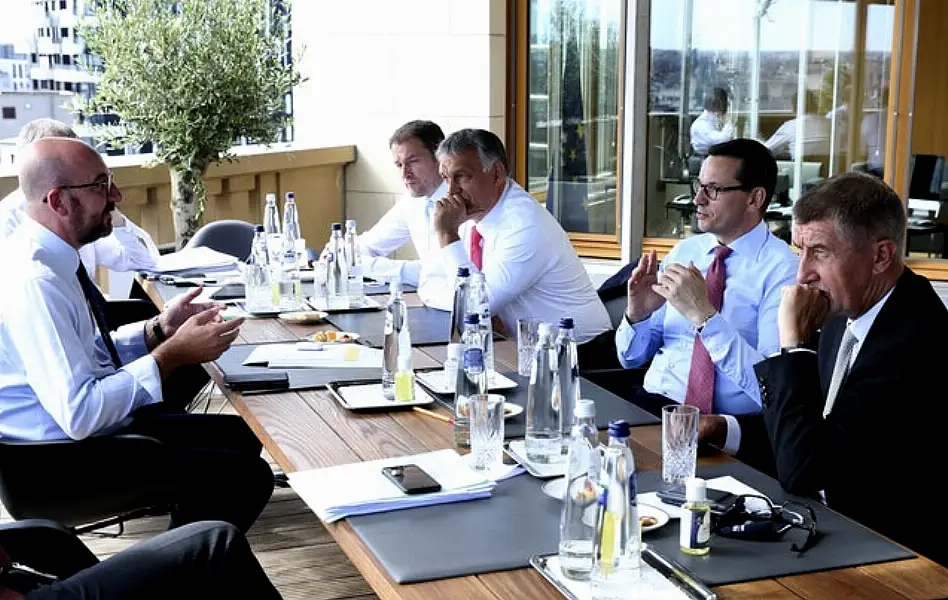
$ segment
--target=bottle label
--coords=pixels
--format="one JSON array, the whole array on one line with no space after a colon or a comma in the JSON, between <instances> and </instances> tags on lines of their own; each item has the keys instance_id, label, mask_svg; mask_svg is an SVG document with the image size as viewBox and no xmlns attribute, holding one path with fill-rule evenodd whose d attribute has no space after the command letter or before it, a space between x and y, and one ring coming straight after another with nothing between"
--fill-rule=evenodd
<instances>
[{"instance_id":1,"label":"bottle label","mask_svg":"<svg viewBox=\"0 0 948 600\"><path fill-rule=\"evenodd\" d=\"M682 547L690 549L702 549L708 547L710 539L710 511L706 510L698 511L686 511L686 516L681 519L680 544Z\"/></svg>"}]
</instances>

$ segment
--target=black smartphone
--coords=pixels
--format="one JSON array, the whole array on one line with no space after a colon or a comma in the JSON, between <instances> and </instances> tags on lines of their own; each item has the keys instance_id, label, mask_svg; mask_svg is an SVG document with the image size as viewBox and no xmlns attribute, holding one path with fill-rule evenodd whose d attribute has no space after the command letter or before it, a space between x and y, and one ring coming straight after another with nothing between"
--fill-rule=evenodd
<instances>
[{"instance_id":1,"label":"black smartphone","mask_svg":"<svg viewBox=\"0 0 948 600\"><path fill-rule=\"evenodd\" d=\"M398 466L384 467L381 472L400 489L407 494L418 494L431 493L441 491L441 485L417 465L411 464Z\"/></svg>"},{"instance_id":2,"label":"black smartphone","mask_svg":"<svg viewBox=\"0 0 948 600\"><path fill-rule=\"evenodd\" d=\"M733 493L714 489L708 487L706 491L708 502L710 503L712 512L721 514L732 504L736 497ZM684 485L674 485L658 490L656 493L658 497L663 503L675 506L681 506L686 500Z\"/></svg>"},{"instance_id":3,"label":"black smartphone","mask_svg":"<svg viewBox=\"0 0 948 600\"><path fill-rule=\"evenodd\" d=\"M288 374L283 371L265 371L261 372L257 372L234 374L224 376L224 383L232 389L243 392L248 391L257 391L284 390L289 388L289 381Z\"/></svg>"}]
</instances>

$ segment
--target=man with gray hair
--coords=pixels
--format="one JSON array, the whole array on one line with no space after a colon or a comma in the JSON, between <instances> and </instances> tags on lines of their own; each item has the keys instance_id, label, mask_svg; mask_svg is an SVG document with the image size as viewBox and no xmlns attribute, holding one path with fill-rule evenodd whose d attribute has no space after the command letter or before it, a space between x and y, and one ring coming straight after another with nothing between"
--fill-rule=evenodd
<instances>
[{"instance_id":1,"label":"man with gray hair","mask_svg":"<svg viewBox=\"0 0 948 600\"><path fill-rule=\"evenodd\" d=\"M906 222L904 205L893 190L873 176L849 172L829 180L807 193L794 206L793 242L801 250L797 284L784 288L777 318L782 352L755 365L761 391L766 438L772 447L779 482L790 493L823 497L830 507L944 565L948 557L944 544L948 523L939 519L916 520L908 516L918 511L918 497L906 492L931 479L933 466L943 455L943 431L948 409L936 386L937 373L944 368L944 344L948 336L948 311L928 280L907 268L903 262ZM807 348L819 328L818 351ZM870 499L886 497L885 509ZM753 420L741 422L742 428L754 428Z\"/></svg>"},{"instance_id":2,"label":"man with gray hair","mask_svg":"<svg viewBox=\"0 0 948 600\"><path fill-rule=\"evenodd\" d=\"M96 267L101 266L116 271L128 271L153 268L159 255L158 250L149 234L132 222L116 209L112 215L112 233L82 247L80 251L80 259L90 276L94 280ZM41 118L27 123L21 130L17 139L18 153L22 153L24 149L38 139L53 137L62 138L77 138L76 133L66 124L53 119ZM24 209L26 202L22 190L18 188L5 197L0 203L0 239L7 237L17 228L24 219Z\"/></svg>"},{"instance_id":3,"label":"man with gray hair","mask_svg":"<svg viewBox=\"0 0 948 600\"><path fill-rule=\"evenodd\" d=\"M575 336L578 342L586 342L611 329L609 317L567 235L552 215L509 176L508 159L503 144L495 134L482 129L463 129L452 134L442 142L437 151L442 176L447 186L447 195L436 203L433 220L446 272L453 273L463 266L484 274L491 310L506 332L514 332L519 318L536 318L556 324L562 317L571 317L575 324Z\"/></svg>"}]
</instances>

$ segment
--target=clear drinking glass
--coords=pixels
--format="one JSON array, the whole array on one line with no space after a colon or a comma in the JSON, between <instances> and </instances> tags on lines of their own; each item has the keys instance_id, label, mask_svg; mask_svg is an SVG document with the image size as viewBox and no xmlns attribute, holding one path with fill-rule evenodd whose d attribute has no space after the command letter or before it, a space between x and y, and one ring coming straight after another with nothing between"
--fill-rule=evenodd
<instances>
[{"instance_id":1,"label":"clear drinking glass","mask_svg":"<svg viewBox=\"0 0 948 600\"><path fill-rule=\"evenodd\" d=\"M474 468L478 470L488 470L502 463L504 432L504 397L496 394L474 396L470 401L470 436L471 452L474 457Z\"/></svg>"},{"instance_id":2,"label":"clear drinking glass","mask_svg":"<svg viewBox=\"0 0 948 600\"><path fill-rule=\"evenodd\" d=\"M686 480L695 476L698 439L699 408L693 406L683 405L670 405L662 408L662 472L663 480L667 483L684 485Z\"/></svg>"},{"instance_id":3,"label":"clear drinking glass","mask_svg":"<svg viewBox=\"0 0 948 600\"><path fill-rule=\"evenodd\" d=\"M538 330L541 320L533 318L517 319L518 374L522 376L529 377L531 372L533 356L538 342Z\"/></svg>"}]
</instances>

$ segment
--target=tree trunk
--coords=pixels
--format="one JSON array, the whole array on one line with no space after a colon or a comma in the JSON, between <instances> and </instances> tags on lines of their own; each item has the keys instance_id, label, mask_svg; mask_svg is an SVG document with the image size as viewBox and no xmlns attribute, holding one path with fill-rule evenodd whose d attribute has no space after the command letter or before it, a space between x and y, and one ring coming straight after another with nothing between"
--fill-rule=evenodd
<instances>
[{"instance_id":1,"label":"tree trunk","mask_svg":"<svg viewBox=\"0 0 948 600\"><path fill-rule=\"evenodd\" d=\"M199 221L204 209L205 193L205 188L203 180L204 171L200 169L191 169L169 166L171 181L171 207L175 232L175 242L177 250L183 248L193 236L199 227Z\"/></svg>"}]
</instances>

